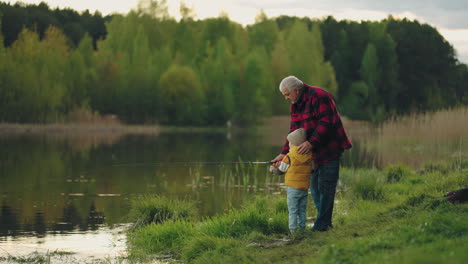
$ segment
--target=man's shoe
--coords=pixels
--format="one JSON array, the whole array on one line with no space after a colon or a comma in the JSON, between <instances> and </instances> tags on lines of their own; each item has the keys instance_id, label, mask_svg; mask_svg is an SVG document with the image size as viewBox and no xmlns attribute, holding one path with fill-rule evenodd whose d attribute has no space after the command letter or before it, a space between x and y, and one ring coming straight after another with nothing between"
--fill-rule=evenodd
<instances>
[{"instance_id":1,"label":"man's shoe","mask_svg":"<svg viewBox=\"0 0 468 264\"><path fill-rule=\"evenodd\" d=\"M312 228L313 233L314 232L324 232L329 230L333 228L333 225L329 225L331 226L328 226L322 229L314 228Z\"/></svg>"}]
</instances>

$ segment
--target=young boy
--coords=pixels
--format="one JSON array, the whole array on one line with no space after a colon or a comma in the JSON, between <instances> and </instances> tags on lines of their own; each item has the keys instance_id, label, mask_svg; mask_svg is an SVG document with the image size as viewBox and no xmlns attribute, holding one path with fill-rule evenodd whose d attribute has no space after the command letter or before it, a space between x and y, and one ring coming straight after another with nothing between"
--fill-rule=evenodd
<instances>
[{"instance_id":1,"label":"young boy","mask_svg":"<svg viewBox=\"0 0 468 264\"><path fill-rule=\"evenodd\" d=\"M299 154L297 151L297 146L301 145L306 139L306 132L304 128L299 128L288 135L287 137L290 149L288 154L283 159L279 167L270 166L270 172L274 174L279 174L286 173L285 178L285 184L287 187L287 200L289 216L289 228L291 233L297 232L298 227L302 232L305 228L306 222L306 209L311 170L313 166L312 153L304 154Z\"/></svg>"}]
</instances>

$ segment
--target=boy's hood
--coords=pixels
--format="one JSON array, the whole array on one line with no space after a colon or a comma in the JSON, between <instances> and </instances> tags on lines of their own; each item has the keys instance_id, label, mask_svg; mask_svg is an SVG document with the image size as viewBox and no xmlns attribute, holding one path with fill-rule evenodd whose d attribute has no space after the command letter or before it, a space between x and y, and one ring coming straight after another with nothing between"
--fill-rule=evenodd
<instances>
[{"instance_id":1,"label":"boy's hood","mask_svg":"<svg viewBox=\"0 0 468 264\"><path fill-rule=\"evenodd\" d=\"M305 162L310 159L311 159L312 155L311 152L310 152L306 154L299 154L297 151L298 146L295 146L290 149L288 154L290 157L295 159L301 162Z\"/></svg>"}]
</instances>

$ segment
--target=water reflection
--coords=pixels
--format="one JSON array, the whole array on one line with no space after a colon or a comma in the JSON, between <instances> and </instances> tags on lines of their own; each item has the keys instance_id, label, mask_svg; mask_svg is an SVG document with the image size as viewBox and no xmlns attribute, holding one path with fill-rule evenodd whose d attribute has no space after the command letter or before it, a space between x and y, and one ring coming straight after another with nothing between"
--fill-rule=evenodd
<instances>
[{"instance_id":1,"label":"water reflection","mask_svg":"<svg viewBox=\"0 0 468 264\"><path fill-rule=\"evenodd\" d=\"M1 248L0 257L8 258L13 256L19 258L14 261L5 260L4 262L0 259L0 263L18 263L22 258L27 259L31 259L30 263L44 263L39 261L41 259L47 259L46 263L108 263L117 258L126 256L126 235L125 231L129 227L125 225L119 225L112 228L102 227L96 231L85 232L77 231L65 234L59 234L47 233L46 236L36 237L25 236L19 237L8 237L4 238L1 244ZM43 258L35 258L32 256L40 256Z\"/></svg>"},{"instance_id":2,"label":"water reflection","mask_svg":"<svg viewBox=\"0 0 468 264\"><path fill-rule=\"evenodd\" d=\"M200 215L212 215L239 204L252 190L233 187L260 183L271 180L266 172L266 166L255 168L242 168L243 172L231 173L237 168L229 167L191 168L193 167L113 166L117 164L187 161L236 161L240 159L247 160L269 160L275 147L262 145L258 135L233 137L235 144L227 139L224 133L208 133L191 135L183 132L182 134L162 134L158 136L136 135L128 135L110 145L108 140L99 145L93 140L87 141L80 137L67 138L62 136L40 135L24 135L0 137L0 189L2 209L0 216L0 236L34 235L41 236L47 233L65 233L78 230L82 231L95 230L104 224L111 225L126 222L130 197L147 193L164 195L176 198L187 198L199 201Z\"/></svg>"},{"instance_id":3,"label":"water reflection","mask_svg":"<svg viewBox=\"0 0 468 264\"><path fill-rule=\"evenodd\" d=\"M20 229L18 224L18 220L17 216L13 211L11 207L4 204L3 204L1 209L0 226L1 226L0 231L0 239L4 238L3 237L8 235L13 236L17 235L17 234Z\"/></svg>"}]
</instances>

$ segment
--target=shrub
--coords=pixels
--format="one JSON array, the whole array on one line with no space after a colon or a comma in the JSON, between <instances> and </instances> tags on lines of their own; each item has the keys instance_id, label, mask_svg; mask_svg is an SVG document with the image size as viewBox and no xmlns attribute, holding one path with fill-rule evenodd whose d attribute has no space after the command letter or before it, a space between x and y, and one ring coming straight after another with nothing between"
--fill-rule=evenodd
<instances>
[{"instance_id":1,"label":"shrub","mask_svg":"<svg viewBox=\"0 0 468 264\"><path fill-rule=\"evenodd\" d=\"M353 180L349 183L353 194L357 198L367 200L382 200L384 197L383 184L380 178L380 174L373 170L369 171L361 171L357 170Z\"/></svg>"},{"instance_id":2,"label":"shrub","mask_svg":"<svg viewBox=\"0 0 468 264\"><path fill-rule=\"evenodd\" d=\"M389 165L384 168L384 173L386 177L387 182L398 182L404 178L412 175L413 174L411 169L402 164L399 164L395 165Z\"/></svg>"},{"instance_id":3,"label":"shrub","mask_svg":"<svg viewBox=\"0 0 468 264\"><path fill-rule=\"evenodd\" d=\"M283 216L287 223L287 213L275 213L267 207L267 198L257 198L255 202L240 210L234 210L225 215L214 217L205 221L200 227L200 231L205 234L217 237L231 237L235 238L244 237L253 232L257 232L269 235L272 230L283 230L282 223L279 218ZM273 221L269 221L269 217L273 217Z\"/></svg>"},{"instance_id":4,"label":"shrub","mask_svg":"<svg viewBox=\"0 0 468 264\"><path fill-rule=\"evenodd\" d=\"M379 184L378 184L376 179L370 177L367 177L363 178L353 186L353 191L355 195L359 198L366 200L379 200L383 199L384 195L383 188L384 187Z\"/></svg>"},{"instance_id":5,"label":"shrub","mask_svg":"<svg viewBox=\"0 0 468 264\"><path fill-rule=\"evenodd\" d=\"M161 96L165 102L162 107L162 114L160 116L160 122L165 124L186 125L199 125L205 122L204 117L204 105L205 95L198 76L192 68L190 67L173 64L168 70L161 75L159 82Z\"/></svg>"},{"instance_id":6,"label":"shrub","mask_svg":"<svg viewBox=\"0 0 468 264\"><path fill-rule=\"evenodd\" d=\"M193 203L188 201L174 200L168 198L156 196L144 196L131 200L131 209L129 215L130 219L134 221L134 228L135 228L152 223L162 223L168 220L178 220L189 219L195 216L195 208Z\"/></svg>"},{"instance_id":7,"label":"shrub","mask_svg":"<svg viewBox=\"0 0 468 264\"><path fill-rule=\"evenodd\" d=\"M85 124L98 124L117 125L121 124L121 123L117 116L113 115L106 115L102 116L96 111L92 111L89 106L84 106L80 107L76 107L72 109L68 114L68 121L72 123Z\"/></svg>"}]
</instances>

